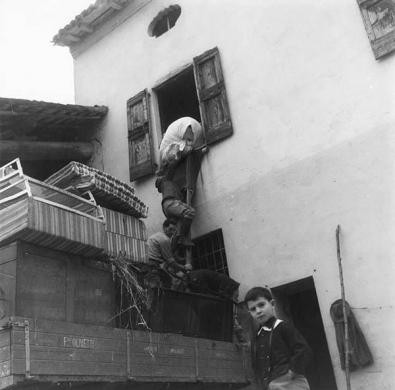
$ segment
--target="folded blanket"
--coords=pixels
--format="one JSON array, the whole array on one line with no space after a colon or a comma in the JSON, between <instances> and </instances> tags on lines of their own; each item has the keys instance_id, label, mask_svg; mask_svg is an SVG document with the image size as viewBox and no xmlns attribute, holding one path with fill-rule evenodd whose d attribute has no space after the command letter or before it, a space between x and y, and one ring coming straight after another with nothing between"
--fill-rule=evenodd
<instances>
[{"instance_id":1,"label":"folded blanket","mask_svg":"<svg viewBox=\"0 0 395 390\"><path fill-rule=\"evenodd\" d=\"M148 207L134 195L134 190L132 187L109 174L87 166L81 163L72 161L68 164L45 180L46 183L59 187L75 193L81 194L87 191L91 191L97 203L101 206L140 218L147 218Z\"/></svg>"}]
</instances>

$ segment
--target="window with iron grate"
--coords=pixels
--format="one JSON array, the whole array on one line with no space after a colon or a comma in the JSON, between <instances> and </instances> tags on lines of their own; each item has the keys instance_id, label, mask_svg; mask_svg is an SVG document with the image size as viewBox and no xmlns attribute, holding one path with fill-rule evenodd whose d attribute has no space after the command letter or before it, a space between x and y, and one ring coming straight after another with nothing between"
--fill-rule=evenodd
<instances>
[{"instance_id":1,"label":"window with iron grate","mask_svg":"<svg viewBox=\"0 0 395 390\"><path fill-rule=\"evenodd\" d=\"M218 229L216 230L196 238L193 241L195 245L192 251L193 263L194 269L208 269L229 275L226 255L223 238L222 229Z\"/></svg>"}]
</instances>

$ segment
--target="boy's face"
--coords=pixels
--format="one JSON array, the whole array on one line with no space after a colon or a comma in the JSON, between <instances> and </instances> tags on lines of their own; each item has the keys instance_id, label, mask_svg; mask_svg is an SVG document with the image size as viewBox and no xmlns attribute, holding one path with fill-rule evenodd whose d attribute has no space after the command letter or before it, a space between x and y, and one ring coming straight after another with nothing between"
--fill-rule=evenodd
<instances>
[{"instance_id":1,"label":"boy's face","mask_svg":"<svg viewBox=\"0 0 395 390\"><path fill-rule=\"evenodd\" d=\"M253 318L260 325L265 324L270 318L274 316L274 309L273 300L269 301L263 297L259 297L255 300L249 301L248 300L247 305L248 310Z\"/></svg>"}]
</instances>

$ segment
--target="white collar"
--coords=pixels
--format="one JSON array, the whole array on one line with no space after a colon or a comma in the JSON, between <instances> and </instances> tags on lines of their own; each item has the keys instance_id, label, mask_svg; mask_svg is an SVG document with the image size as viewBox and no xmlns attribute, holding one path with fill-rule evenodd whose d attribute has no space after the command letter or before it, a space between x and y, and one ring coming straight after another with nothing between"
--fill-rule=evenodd
<instances>
[{"instance_id":1,"label":"white collar","mask_svg":"<svg viewBox=\"0 0 395 390\"><path fill-rule=\"evenodd\" d=\"M270 331L269 332L276 328L282 321L283 323L283 320L277 319L276 320L274 323L273 327L271 328L264 326L263 326L258 330L257 335L261 335L260 334L262 330L266 331Z\"/></svg>"}]
</instances>

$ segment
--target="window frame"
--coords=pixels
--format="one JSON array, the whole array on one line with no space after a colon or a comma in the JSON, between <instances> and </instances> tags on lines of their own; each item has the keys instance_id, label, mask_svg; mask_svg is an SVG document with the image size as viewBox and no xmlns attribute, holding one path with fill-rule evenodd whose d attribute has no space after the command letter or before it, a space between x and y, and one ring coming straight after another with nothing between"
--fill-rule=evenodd
<instances>
[{"instance_id":1,"label":"window frame","mask_svg":"<svg viewBox=\"0 0 395 390\"><path fill-rule=\"evenodd\" d=\"M152 103L147 88L127 100L128 133L129 153L129 161L130 181L134 181L154 173L158 164L154 160L158 158L158 153L154 153L152 121L154 121L156 137L159 149L165 129L162 129L157 91L173 78L190 68L193 69L202 127L205 135L206 144L213 144L232 135L233 129L222 68L219 50L216 47L207 51L196 57L190 62L182 66L171 72L155 84L151 89L155 97ZM139 137L138 130L131 128L130 113L130 107L140 100L144 100L147 114L145 130L148 130L148 135L146 139L146 145L149 145L149 159L133 167L133 162L137 153L137 151L130 142ZM208 88L205 88L205 75L215 75L215 83ZM204 66L210 62L213 72L204 74ZM214 116L210 114L208 107L214 108L211 112ZM151 112L151 104L155 104ZM218 112L221 114L214 118Z\"/></svg>"},{"instance_id":2,"label":"window frame","mask_svg":"<svg viewBox=\"0 0 395 390\"><path fill-rule=\"evenodd\" d=\"M382 0L357 0L358 4L367 34L374 54L376 60L379 59L395 50L395 20L392 24L392 31L389 32L380 37L376 37L373 24L370 19L368 9L372 6L376 5Z\"/></svg>"},{"instance_id":3,"label":"window frame","mask_svg":"<svg viewBox=\"0 0 395 390\"><path fill-rule=\"evenodd\" d=\"M192 240L195 245L192 250L193 254L193 259L194 269L204 269L204 268L213 270L217 272L223 273L229 277L229 268L226 254L224 238L222 229L219 228L198 237L197 237ZM211 239L211 251L207 251L199 258L206 258L207 265L209 265L207 259L212 255L217 256L218 254L221 258L215 258L214 263L211 267L196 267L196 251L198 250L200 242L205 242L206 246L209 239ZM218 239L218 248L215 248L213 242ZM220 263L221 267L217 267L218 263Z\"/></svg>"},{"instance_id":4,"label":"window frame","mask_svg":"<svg viewBox=\"0 0 395 390\"><path fill-rule=\"evenodd\" d=\"M215 47L194 58L193 60L195 76L195 83L196 83L201 116L207 144L211 144L233 135L233 128L231 119L229 106L219 51L217 47ZM214 121L219 118L210 117L210 109L209 111L210 101L215 104L210 106L214 109L214 113L221 107L223 119L217 122ZM214 70L215 78L212 73L206 71L208 67L204 66L211 61L212 66L211 70ZM211 78L212 85L206 86L207 76Z\"/></svg>"},{"instance_id":5,"label":"window frame","mask_svg":"<svg viewBox=\"0 0 395 390\"><path fill-rule=\"evenodd\" d=\"M134 181L154 173L156 165L154 161L154 157L152 137L152 131L149 94L147 88L127 100L127 120L128 136L129 162L129 167L130 181ZM142 122L133 121L132 107L136 106L141 103L143 109L142 112L143 118ZM143 145L145 152L145 158L141 162L135 163L139 160L138 151L139 145Z\"/></svg>"}]
</instances>

